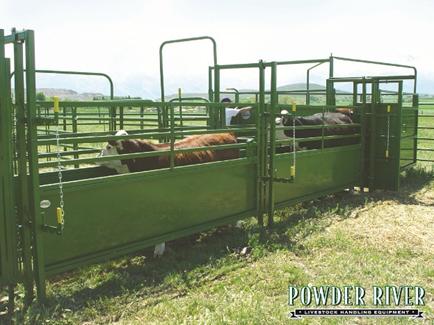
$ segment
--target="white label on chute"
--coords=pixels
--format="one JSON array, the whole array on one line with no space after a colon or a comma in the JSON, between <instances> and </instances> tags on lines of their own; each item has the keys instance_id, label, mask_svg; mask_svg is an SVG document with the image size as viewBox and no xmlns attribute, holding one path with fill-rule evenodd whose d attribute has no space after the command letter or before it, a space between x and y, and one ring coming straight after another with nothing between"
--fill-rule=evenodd
<instances>
[{"instance_id":1,"label":"white label on chute","mask_svg":"<svg viewBox=\"0 0 434 325\"><path fill-rule=\"evenodd\" d=\"M51 202L48 200L43 200L40 202L40 206L42 209L46 209L50 207L51 206Z\"/></svg>"}]
</instances>

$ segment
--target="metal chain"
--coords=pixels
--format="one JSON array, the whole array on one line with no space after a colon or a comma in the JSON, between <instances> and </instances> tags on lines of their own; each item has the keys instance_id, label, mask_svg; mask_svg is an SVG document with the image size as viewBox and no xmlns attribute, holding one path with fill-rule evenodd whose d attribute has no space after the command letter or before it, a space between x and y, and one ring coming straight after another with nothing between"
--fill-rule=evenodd
<instances>
[{"instance_id":1,"label":"metal chain","mask_svg":"<svg viewBox=\"0 0 434 325\"><path fill-rule=\"evenodd\" d=\"M59 206L61 210L62 216L62 224L64 224L64 198L63 187L63 183L62 178L63 180L62 170L61 159L60 142L59 127L59 123L57 123L56 132L56 140L57 160L57 166L58 176L59 184L58 182L59 188L59 197L60 199Z\"/></svg>"}]
</instances>

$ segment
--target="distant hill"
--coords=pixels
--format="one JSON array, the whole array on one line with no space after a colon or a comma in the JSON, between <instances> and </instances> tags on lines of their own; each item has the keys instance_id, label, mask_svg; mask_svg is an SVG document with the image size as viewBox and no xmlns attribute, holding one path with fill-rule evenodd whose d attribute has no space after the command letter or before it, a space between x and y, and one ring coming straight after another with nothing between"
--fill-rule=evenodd
<instances>
[{"instance_id":1,"label":"distant hill","mask_svg":"<svg viewBox=\"0 0 434 325\"><path fill-rule=\"evenodd\" d=\"M306 90L306 83L295 83L293 84L289 84L277 87L277 91L302 91ZM183 93L182 96L185 97L201 97L208 98L208 93ZM312 83L308 86L310 90L324 90L327 88L316 83ZM255 92L258 90L250 89L239 89L240 92ZM177 94L173 94L166 97L166 101L171 99L179 97ZM226 93L221 95L221 97L225 96L230 97L234 96ZM347 91L337 90L337 92L342 93L348 93ZM249 97L249 95L241 95L241 98Z\"/></svg>"},{"instance_id":2,"label":"distant hill","mask_svg":"<svg viewBox=\"0 0 434 325\"><path fill-rule=\"evenodd\" d=\"M39 88L35 91L38 93L42 92L47 98L55 96L59 97L60 100L66 100L85 101L92 100L95 98L100 98L104 96L103 94L99 93L79 93L73 90L68 89L46 88Z\"/></svg>"},{"instance_id":3,"label":"distant hill","mask_svg":"<svg viewBox=\"0 0 434 325\"><path fill-rule=\"evenodd\" d=\"M87 92L85 93L79 93L76 91L70 89L54 88L37 88L37 93L42 92L48 98L55 96L59 97L61 100L84 101L94 100L95 98L99 99L104 98L108 98L108 96L100 93ZM279 86L277 89L279 91L301 91L306 90L306 83L296 83ZM183 97L200 97L208 99L208 93L189 93L187 92L182 94ZM320 84L310 83L310 90L325 90L326 88ZM172 94L166 97L167 101L178 97L178 94ZM255 92L258 90L252 89L239 89L240 92ZM227 97L234 99L231 91L231 94L227 93L221 95L222 98ZM253 95L240 95L241 99L247 99ZM347 91L337 90L338 93L348 93ZM155 99L159 100L159 96Z\"/></svg>"},{"instance_id":4,"label":"distant hill","mask_svg":"<svg viewBox=\"0 0 434 325\"><path fill-rule=\"evenodd\" d=\"M295 84L290 84L277 87L277 90L282 91L293 91L300 90L302 91L307 89L307 84L305 83L293 83ZM318 84L312 83L309 84L309 89L312 90L324 90L327 88L323 86Z\"/></svg>"}]
</instances>

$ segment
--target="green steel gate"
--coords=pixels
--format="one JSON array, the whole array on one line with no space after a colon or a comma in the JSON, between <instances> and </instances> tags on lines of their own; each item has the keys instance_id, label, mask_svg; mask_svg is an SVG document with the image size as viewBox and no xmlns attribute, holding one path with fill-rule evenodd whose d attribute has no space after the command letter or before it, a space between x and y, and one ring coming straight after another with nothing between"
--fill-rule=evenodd
<instances>
[{"instance_id":1,"label":"green steel gate","mask_svg":"<svg viewBox=\"0 0 434 325\"><path fill-rule=\"evenodd\" d=\"M418 152L417 161L428 163L434 163L434 102L419 102L419 109L418 124L417 128L418 132L418 139L417 137L418 145Z\"/></svg>"},{"instance_id":2,"label":"green steel gate","mask_svg":"<svg viewBox=\"0 0 434 325\"><path fill-rule=\"evenodd\" d=\"M362 127L361 131L362 137L362 161L361 168L362 178L361 187L367 187L371 190L377 189L394 190L399 190L400 173L403 169L412 166L416 163L417 147L417 118L418 114L417 103L417 95L413 94L412 107L403 107L403 80L413 80L414 76L388 76L386 77L352 78L330 78L327 83L329 89L334 90L334 84L341 82L352 82L354 87L353 102L355 110L359 112L359 116ZM390 99L381 95L381 88L382 84L395 84L397 89L392 95L396 98ZM335 97L328 95L328 103L335 105ZM362 87L361 94L356 93L358 86ZM372 91L366 91L369 85Z\"/></svg>"}]
</instances>

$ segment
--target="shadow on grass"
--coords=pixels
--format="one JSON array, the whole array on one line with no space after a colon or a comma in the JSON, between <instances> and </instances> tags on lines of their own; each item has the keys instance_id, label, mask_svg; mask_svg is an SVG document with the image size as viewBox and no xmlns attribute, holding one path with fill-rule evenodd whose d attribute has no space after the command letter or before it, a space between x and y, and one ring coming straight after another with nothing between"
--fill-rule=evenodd
<instances>
[{"instance_id":1,"label":"shadow on grass","mask_svg":"<svg viewBox=\"0 0 434 325\"><path fill-rule=\"evenodd\" d=\"M229 272L245 266L249 261L274 251L284 249L297 255L308 253L303 245L304 239L315 233L323 231L338 218L344 219L352 216L352 212L369 203L392 200L407 204L421 204L414 197L415 193L433 181L433 173L422 169L409 169L402 177L402 187L401 192L378 191L373 193L343 192L276 211L274 226L262 236L260 229L255 222L248 222L241 228L230 226L220 227L210 231L169 242L168 251L162 258L156 259L150 258L152 250L143 251L139 254L131 255L103 265L93 266L66 275L53 281L50 295L45 307L33 307L32 313L55 318L58 311L66 308L78 312L90 306L102 314L106 307L97 302L105 299L123 297L127 300L143 297L156 296L162 292L172 292L175 297L182 296L190 289L223 276ZM83 285L88 273L101 273L101 279L95 287L89 288ZM243 247L250 247L251 253L243 256L239 253ZM81 285L73 284L80 281Z\"/></svg>"},{"instance_id":2,"label":"shadow on grass","mask_svg":"<svg viewBox=\"0 0 434 325\"><path fill-rule=\"evenodd\" d=\"M426 206L434 206L434 204L430 203L426 203L421 201L416 198L415 194L424 188L430 185L434 188L434 170L417 166L417 167L408 169L402 174L400 180L401 186L399 192L385 191L381 191L375 192L371 195L373 199L378 201L385 200L393 200L400 203L405 204L410 204Z\"/></svg>"}]
</instances>

